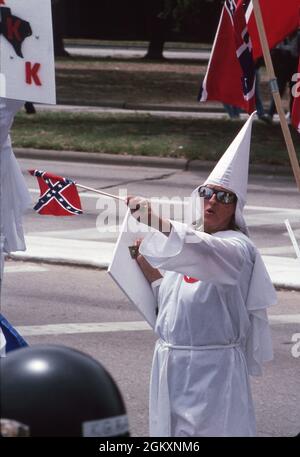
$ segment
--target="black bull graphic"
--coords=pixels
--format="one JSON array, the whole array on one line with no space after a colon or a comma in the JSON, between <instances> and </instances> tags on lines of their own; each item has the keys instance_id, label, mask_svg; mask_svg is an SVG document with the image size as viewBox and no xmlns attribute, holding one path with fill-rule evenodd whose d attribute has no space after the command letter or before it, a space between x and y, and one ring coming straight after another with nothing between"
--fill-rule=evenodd
<instances>
[{"instance_id":1,"label":"black bull graphic","mask_svg":"<svg viewBox=\"0 0 300 457\"><path fill-rule=\"evenodd\" d=\"M22 49L22 44L26 38L32 35L32 30L30 24L22 19L18 17L11 14L10 8L4 7L0 7L0 36L3 35L6 39L13 47L16 53L19 57L23 58Z\"/></svg>"}]
</instances>

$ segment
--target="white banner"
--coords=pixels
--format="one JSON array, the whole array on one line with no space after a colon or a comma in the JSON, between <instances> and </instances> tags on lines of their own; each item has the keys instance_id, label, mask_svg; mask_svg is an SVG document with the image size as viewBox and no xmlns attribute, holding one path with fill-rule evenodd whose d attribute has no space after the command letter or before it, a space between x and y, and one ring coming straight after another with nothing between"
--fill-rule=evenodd
<instances>
[{"instance_id":1,"label":"white banner","mask_svg":"<svg viewBox=\"0 0 300 457\"><path fill-rule=\"evenodd\" d=\"M0 97L18 100L54 104L56 103L54 53L53 44L51 0L0 0Z\"/></svg>"},{"instance_id":2,"label":"white banner","mask_svg":"<svg viewBox=\"0 0 300 457\"><path fill-rule=\"evenodd\" d=\"M130 210L128 210L117 242L115 248L112 261L107 271L120 288L135 306L152 328L155 328L156 316L155 312L156 306L156 301L150 285L138 265L136 260L131 257L129 247L134 245L135 240L145 237L145 230L143 231L141 226L130 214Z\"/></svg>"}]
</instances>

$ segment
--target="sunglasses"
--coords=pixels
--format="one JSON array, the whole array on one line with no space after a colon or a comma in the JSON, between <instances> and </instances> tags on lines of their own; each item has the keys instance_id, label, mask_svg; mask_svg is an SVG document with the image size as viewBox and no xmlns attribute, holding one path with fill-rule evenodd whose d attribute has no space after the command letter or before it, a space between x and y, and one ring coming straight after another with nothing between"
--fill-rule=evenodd
<instances>
[{"instance_id":1,"label":"sunglasses","mask_svg":"<svg viewBox=\"0 0 300 457\"><path fill-rule=\"evenodd\" d=\"M230 192L213 189L206 186L201 186L198 191L200 196L204 198L205 199L210 200L213 196L215 193L217 201L224 204L228 204L233 203L237 201L237 198L235 194Z\"/></svg>"}]
</instances>

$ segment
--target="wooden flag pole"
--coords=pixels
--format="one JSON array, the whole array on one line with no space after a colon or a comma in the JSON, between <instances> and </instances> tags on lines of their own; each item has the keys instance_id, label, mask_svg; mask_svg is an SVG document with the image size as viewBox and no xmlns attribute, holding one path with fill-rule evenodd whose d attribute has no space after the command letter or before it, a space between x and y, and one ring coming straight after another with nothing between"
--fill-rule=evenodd
<instances>
[{"instance_id":1,"label":"wooden flag pole","mask_svg":"<svg viewBox=\"0 0 300 457\"><path fill-rule=\"evenodd\" d=\"M272 61L262 16L259 0L252 0L253 8L262 48L271 90L279 117L281 126L288 152L292 168L298 189L300 192L300 168L298 160L288 124L285 115L280 95Z\"/></svg>"},{"instance_id":2,"label":"wooden flag pole","mask_svg":"<svg viewBox=\"0 0 300 457\"><path fill-rule=\"evenodd\" d=\"M76 186L93 192L97 193L101 195L107 196L118 200L126 202L126 199L123 197L122 197L108 193L86 186L79 184L76 182L75 184Z\"/></svg>"}]
</instances>

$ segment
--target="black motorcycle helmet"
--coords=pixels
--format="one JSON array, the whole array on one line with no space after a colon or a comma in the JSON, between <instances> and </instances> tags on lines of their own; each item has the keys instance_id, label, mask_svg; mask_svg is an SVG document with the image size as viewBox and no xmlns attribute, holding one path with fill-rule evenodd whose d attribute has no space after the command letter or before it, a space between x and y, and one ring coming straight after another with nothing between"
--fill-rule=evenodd
<instances>
[{"instance_id":1,"label":"black motorcycle helmet","mask_svg":"<svg viewBox=\"0 0 300 457\"><path fill-rule=\"evenodd\" d=\"M101 364L89 356L76 350L62 346L50 345L23 348L9 353L7 357L0 359L1 421L7 431L9 421L21 424L29 430L28 435L35 437L74 437L83 436L106 437L129 436L128 423L125 406L118 387L110 375ZM6 435L0 431L1 436Z\"/></svg>"}]
</instances>

